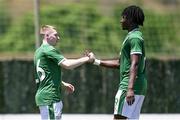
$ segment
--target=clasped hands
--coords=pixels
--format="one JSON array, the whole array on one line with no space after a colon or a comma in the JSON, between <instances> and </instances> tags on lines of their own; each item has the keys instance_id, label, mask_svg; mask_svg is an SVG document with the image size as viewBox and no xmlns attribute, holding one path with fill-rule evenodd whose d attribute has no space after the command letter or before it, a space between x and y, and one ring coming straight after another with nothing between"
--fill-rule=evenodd
<instances>
[{"instance_id":1,"label":"clasped hands","mask_svg":"<svg viewBox=\"0 0 180 120\"><path fill-rule=\"evenodd\" d=\"M88 62L90 63L94 63L95 59L96 59L94 53L86 50L84 54L84 56L90 57L89 58Z\"/></svg>"}]
</instances>

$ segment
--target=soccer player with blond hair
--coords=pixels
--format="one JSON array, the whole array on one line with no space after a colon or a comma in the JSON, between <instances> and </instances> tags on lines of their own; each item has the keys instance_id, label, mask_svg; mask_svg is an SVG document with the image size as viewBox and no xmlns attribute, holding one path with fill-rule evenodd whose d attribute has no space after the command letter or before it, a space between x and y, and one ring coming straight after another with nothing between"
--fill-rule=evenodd
<instances>
[{"instance_id":1,"label":"soccer player with blond hair","mask_svg":"<svg viewBox=\"0 0 180 120\"><path fill-rule=\"evenodd\" d=\"M61 120L62 109L63 107L62 101L61 86L65 86L70 92L73 92L74 88L71 84L63 82L61 79L61 70L62 68L69 69L73 69L86 63L87 62L92 62L94 59L91 55L82 57L78 59L68 59L63 56L54 46L59 42L60 42L60 37L55 27L50 25L46 25L41 27L40 34L44 36L43 37L42 45L35 51L34 59L35 71L35 77L37 85L37 91L35 97L36 103L39 108L41 116L41 119L50 119Z\"/></svg>"}]
</instances>

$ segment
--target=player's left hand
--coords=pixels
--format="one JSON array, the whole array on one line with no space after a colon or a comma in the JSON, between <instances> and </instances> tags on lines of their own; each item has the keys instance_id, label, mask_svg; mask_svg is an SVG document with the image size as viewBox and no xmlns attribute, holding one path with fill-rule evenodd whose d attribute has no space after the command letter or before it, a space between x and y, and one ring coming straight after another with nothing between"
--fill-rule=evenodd
<instances>
[{"instance_id":1,"label":"player's left hand","mask_svg":"<svg viewBox=\"0 0 180 120\"><path fill-rule=\"evenodd\" d=\"M134 90L132 89L128 89L126 97L126 102L127 100L128 105L132 105L134 103L135 99L134 94Z\"/></svg>"},{"instance_id":2,"label":"player's left hand","mask_svg":"<svg viewBox=\"0 0 180 120\"><path fill-rule=\"evenodd\" d=\"M64 83L65 88L68 93L73 93L75 89L73 85L69 83Z\"/></svg>"}]
</instances>

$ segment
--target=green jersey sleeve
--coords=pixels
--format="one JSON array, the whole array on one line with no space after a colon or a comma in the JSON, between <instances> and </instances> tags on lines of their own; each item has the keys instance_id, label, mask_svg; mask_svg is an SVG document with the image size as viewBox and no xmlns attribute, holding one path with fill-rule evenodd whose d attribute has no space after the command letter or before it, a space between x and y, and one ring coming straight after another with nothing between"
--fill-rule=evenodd
<instances>
[{"instance_id":1,"label":"green jersey sleeve","mask_svg":"<svg viewBox=\"0 0 180 120\"><path fill-rule=\"evenodd\" d=\"M65 59L63 55L60 54L60 52L58 52L55 48L50 50L46 53L48 58L52 59L55 63L59 64L60 63Z\"/></svg>"},{"instance_id":2,"label":"green jersey sleeve","mask_svg":"<svg viewBox=\"0 0 180 120\"><path fill-rule=\"evenodd\" d=\"M138 38L132 38L130 41L130 47L131 45L130 50L131 48L130 52L131 50L130 54L142 54L142 49L143 43L142 45L142 40Z\"/></svg>"}]
</instances>

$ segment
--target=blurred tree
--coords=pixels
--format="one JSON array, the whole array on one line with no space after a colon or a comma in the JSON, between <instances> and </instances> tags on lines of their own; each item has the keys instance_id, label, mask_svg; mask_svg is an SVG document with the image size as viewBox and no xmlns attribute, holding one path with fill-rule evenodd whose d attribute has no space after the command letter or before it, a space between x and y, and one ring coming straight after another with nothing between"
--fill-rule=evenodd
<instances>
[{"instance_id":1,"label":"blurred tree","mask_svg":"<svg viewBox=\"0 0 180 120\"><path fill-rule=\"evenodd\" d=\"M7 31L10 24L10 18L8 12L8 10L6 8L6 4L4 3L7 3L3 0L0 0L0 36L1 36Z\"/></svg>"}]
</instances>

